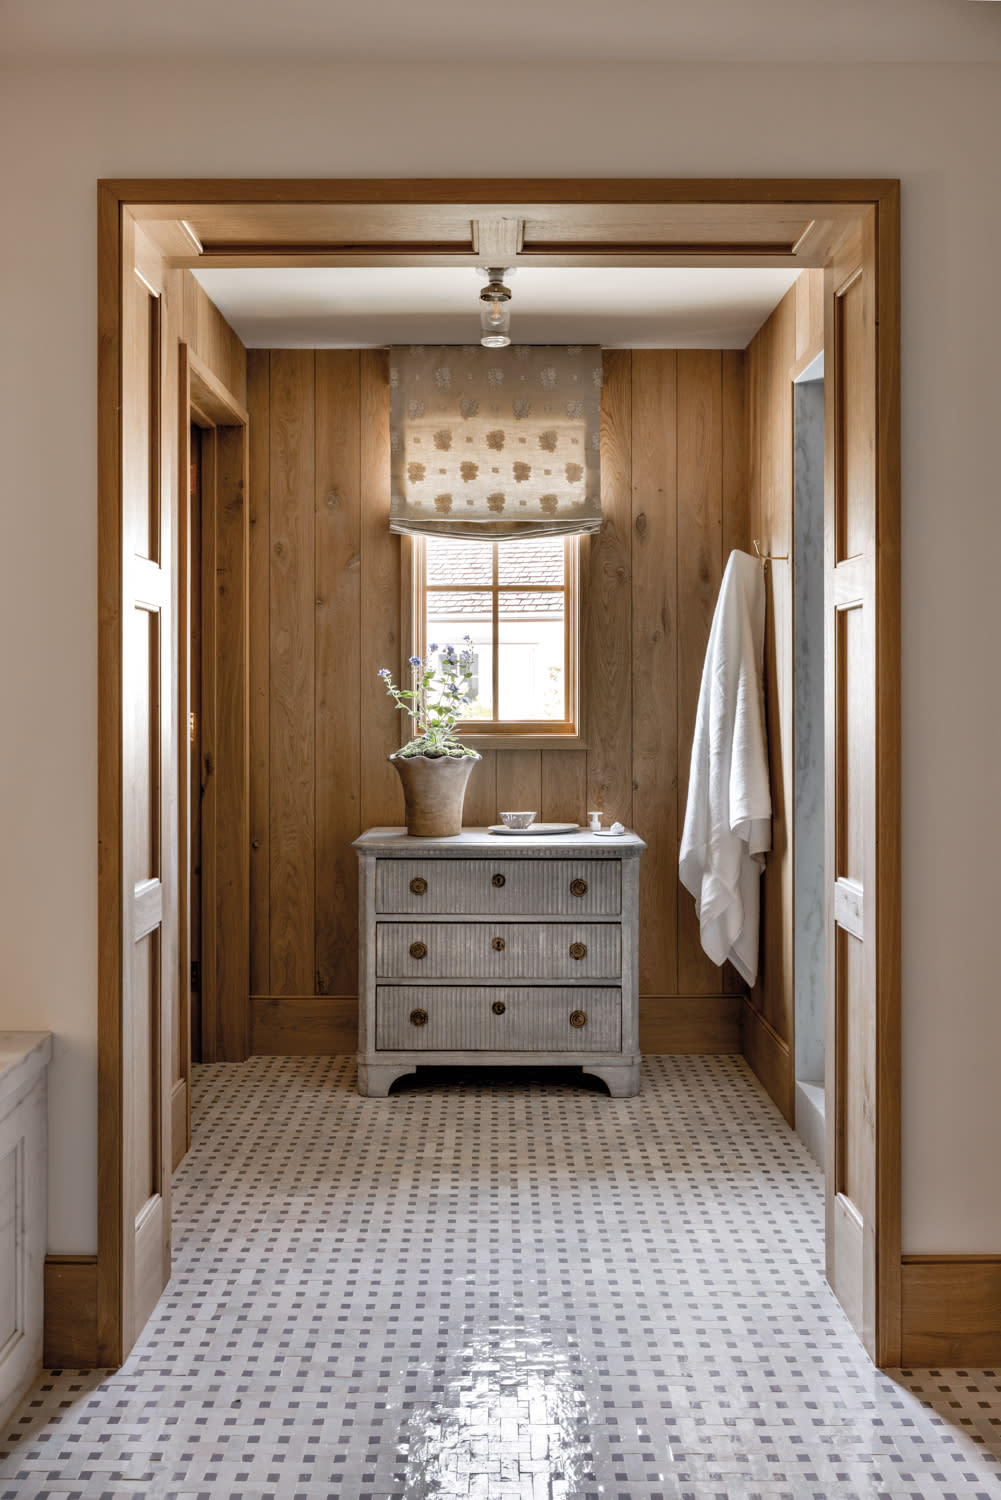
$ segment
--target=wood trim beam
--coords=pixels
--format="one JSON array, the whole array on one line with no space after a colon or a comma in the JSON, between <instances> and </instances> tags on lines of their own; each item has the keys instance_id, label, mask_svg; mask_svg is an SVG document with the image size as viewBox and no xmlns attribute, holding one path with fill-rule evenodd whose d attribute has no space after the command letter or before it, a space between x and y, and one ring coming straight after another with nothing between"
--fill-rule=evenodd
<instances>
[{"instance_id":1,"label":"wood trim beam","mask_svg":"<svg viewBox=\"0 0 1001 1500\"><path fill-rule=\"evenodd\" d=\"M767 1093L790 1125L794 1125L795 1103L795 1087L790 1046L745 996L742 1002L741 1018L743 1055Z\"/></svg>"},{"instance_id":2,"label":"wood trim beam","mask_svg":"<svg viewBox=\"0 0 1001 1500\"><path fill-rule=\"evenodd\" d=\"M1001 1363L1001 1255L970 1256L954 1255L904 1256L900 1271L900 1363L907 1367L987 1367Z\"/></svg>"},{"instance_id":3,"label":"wood trim beam","mask_svg":"<svg viewBox=\"0 0 1001 1500\"><path fill-rule=\"evenodd\" d=\"M111 1366L120 1363L123 1336L122 1183L124 1152L122 1102L122 963L125 899L122 884L122 627L121 356L121 201L115 189L103 183L98 189L98 622L99 684L98 717L98 1059L98 1250L94 1304L97 1362Z\"/></svg>"},{"instance_id":4,"label":"wood trim beam","mask_svg":"<svg viewBox=\"0 0 1001 1500\"><path fill-rule=\"evenodd\" d=\"M86 1369L100 1364L98 1341L98 1261L95 1255L48 1255L44 1267L44 1314L43 1363L46 1368Z\"/></svg>"},{"instance_id":5,"label":"wood trim beam","mask_svg":"<svg viewBox=\"0 0 1001 1500\"><path fill-rule=\"evenodd\" d=\"M480 205L496 203L513 215L519 206L546 203L619 204L661 202L688 204L708 203L767 204L871 204L887 200L900 189L894 179L845 178L821 179L580 178L410 179L150 179L115 178L102 180L99 186L117 200L128 203L141 218L150 205L178 205L166 218L185 217L184 205L207 203L307 204L316 203Z\"/></svg>"},{"instance_id":6,"label":"wood trim beam","mask_svg":"<svg viewBox=\"0 0 1001 1500\"><path fill-rule=\"evenodd\" d=\"M880 192L876 215L877 500L875 564L878 617L875 706L877 747L876 832L877 953L876 958L876 1164L875 1209L877 1256L877 1310L875 1364L881 1368L898 1365L901 1355L901 1109L902 1078L901 1033L901 641L900 628L901 450L900 372L900 183L890 182Z\"/></svg>"}]
</instances>

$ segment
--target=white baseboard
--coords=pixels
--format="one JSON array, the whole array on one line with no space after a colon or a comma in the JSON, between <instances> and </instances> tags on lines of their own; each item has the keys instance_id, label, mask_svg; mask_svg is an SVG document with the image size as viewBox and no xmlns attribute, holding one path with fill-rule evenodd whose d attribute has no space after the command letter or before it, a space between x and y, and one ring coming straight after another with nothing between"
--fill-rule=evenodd
<instances>
[{"instance_id":1,"label":"white baseboard","mask_svg":"<svg viewBox=\"0 0 1001 1500\"><path fill-rule=\"evenodd\" d=\"M823 1084L797 1080L795 1088L795 1130L822 1170L824 1166L825 1142L825 1109Z\"/></svg>"}]
</instances>

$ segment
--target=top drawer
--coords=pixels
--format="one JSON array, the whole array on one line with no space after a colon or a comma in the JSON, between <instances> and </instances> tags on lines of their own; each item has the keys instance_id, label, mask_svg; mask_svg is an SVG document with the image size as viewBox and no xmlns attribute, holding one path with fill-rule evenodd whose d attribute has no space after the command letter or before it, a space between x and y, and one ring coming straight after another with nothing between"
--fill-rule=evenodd
<instances>
[{"instance_id":1,"label":"top drawer","mask_svg":"<svg viewBox=\"0 0 1001 1500\"><path fill-rule=\"evenodd\" d=\"M620 914L620 860L528 858L524 859L393 859L376 860L376 908L379 913L398 913L556 916L615 915Z\"/></svg>"}]
</instances>

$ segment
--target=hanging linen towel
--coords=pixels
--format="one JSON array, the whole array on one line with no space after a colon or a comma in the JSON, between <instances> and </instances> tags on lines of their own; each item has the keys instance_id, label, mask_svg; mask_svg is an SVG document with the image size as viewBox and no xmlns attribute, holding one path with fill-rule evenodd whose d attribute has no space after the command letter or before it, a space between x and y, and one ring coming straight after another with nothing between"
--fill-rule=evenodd
<instances>
[{"instance_id":1,"label":"hanging linen towel","mask_svg":"<svg viewBox=\"0 0 1001 1500\"><path fill-rule=\"evenodd\" d=\"M717 965L728 959L749 986L755 983L758 962L759 884L765 853L771 846L771 810L762 674L764 639L765 588L761 561L735 550L729 558L718 597L703 671L692 750L687 806L679 860L681 881L695 899L703 949Z\"/></svg>"}]
</instances>

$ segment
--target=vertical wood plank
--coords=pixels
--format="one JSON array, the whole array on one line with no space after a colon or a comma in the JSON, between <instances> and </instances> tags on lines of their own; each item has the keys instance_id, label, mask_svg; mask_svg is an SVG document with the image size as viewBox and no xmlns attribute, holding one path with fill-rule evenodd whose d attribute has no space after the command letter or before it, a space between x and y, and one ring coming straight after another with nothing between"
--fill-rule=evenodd
<instances>
[{"instance_id":1,"label":"vertical wood plank","mask_svg":"<svg viewBox=\"0 0 1001 1500\"><path fill-rule=\"evenodd\" d=\"M351 707L358 702L360 683L359 625L360 621L359 402L359 353L355 351L316 351L315 597L316 833L315 993L353 996L357 990L358 907L357 860L351 844L361 830L359 800L361 734L358 714Z\"/></svg>"},{"instance_id":2,"label":"vertical wood plank","mask_svg":"<svg viewBox=\"0 0 1001 1500\"><path fill-rule=\"evenodd\" d=\"M631 470L630 465L632 356L627 350L605 353L601 432L601 478L603 521L600 533L590 539L588 609L584 626L583 675L587 697L588 771L587 807L603 810L607 822L617 819L630 826L632 822L632 794L630 641L631 625Z\"/></svg>"},{"instance_id":3,"label":"vertical wood plank","mask_svg":"<svg viewBox=\"0 0 1001 1500\"><path fill-rule=\"evenodd\" d=\"M586 826L587 772L587 754L585 750L569 749L555 749L542 751L541 776L541 799L540 820L576 822Z\"/></svg>"},{"instance_id":4,"label":"vertical wood plank","mask_svg":"<svg viewBox=\"0 0 1001 1500\"><path fill-rule=\"evenodd\" d=\"M509 810L533 810L538 818L541 805L541 762L542 752L538 750L511 750L503 749L497 752L496 791L498 812Z\"/></svg>"},{"instance_id":5,"label":"vertical wood plank","mask_svg":"<svg viewBox=\"0 0 1001 1500\"><path fill-rule=\"evenodd\" d=\"M313 994L313 972L315 887L314 742L314 356L311 351L271 351L270 372L270 659L270 904L271 908L270 991L276 995Z\"/></svg>"},{"instance_id":6,"label":"vertical wood plank","mask_svg":"<svg viewBox=\"0 0 1001 1500\"><path fill-rule=\"evenodd\" d=\"M203 1043L211 1046L211 1057L238 1062L249 1056L249 806L248 681L248 590L247 448L245 427L216 428L215 547L214 607L216 618L216 751L215 766L217 831L215 920L219 939L216 945L215 1008L212 1037L203 1034Z\"/></svg>"},{"instance_id":7,"label":"vertical wood plank","mask_svg":"<svg viewBox=\"0 0 1001 1500\"><path fill-rule=\"evenodd\" d=\"M252 995L270 992L270 692L270 535L269 512L270 476L270 356L267 350L252 350L248 352L247 377L247 403L249 418L249 588L250 594L249 633L250 857L250 988Z\"/></svg>"},{"instance_id":8,"label":"vertical wood plank","mask_svg":"<svg viewBox=\"0 0 1001 1500\"><path fill-rule=\"evenodd\" d=\"M683 826L696 712L706 649L722 576L722 365L719 351L689 350L678 353L678 557L684 560L678 580L678 830ZM722 988L722 973L703 952L692 897L678 885L678 991L684 995L719 994Z\"/></svg>"},{"instance_id":9,"label":"vertical wood plank","mask_svg":"<svg viewBox=\"0 0 1001 1500\"><path fill-rule=\"evenodd\" d=\"M746 362L744 351L727 350L722 352L722 488L723 560L724 568L732 550L752 551L747 455ZM748 987L729 963L723 968L723 988L727 993L744 994Z\"/></svg>"},{"instance_id":10,"label":"vertical wood plank","mask_svg":"<svg viewBox=\"0 0 1001 1500\"><path fill-rule=\"evenodd\" d=\"M499 751L494 750L480 751L481 761L473 770L467 784L463 810L463 823L465 827L485 827L497 823L497 805L496 776Z\"/></svg>"},{"instance_id":11,"label":"vertical wood plank","mask_svg":"<svg viewBox=\"0 0 1001 1500\"><path fill-rule=\"evenodd\" d=\"M677 355L672 351L634 351L632 358L632 645L631 649L633 817L638 830L649 844L640 868L640 993L663 995L677 990L678 838L678 652L676 635L678 599L676 402L677 398Z\"/></svg>"},{"instance_id":12,"label":"vertical wood plank","mask_svg":"<svg viewBox=\"0 0 1001 1500\"><path fill-rule=\"evenodd\" d=\"M217 611L213 608L216 574L216 493L218 458L216 429L208 429L202 432L201 445L200 501L201 533L199 590L203 607L200 637L201 720L200 725L200 763L198 768L200 803L199 851L201 906L205 918L201 928L201 986L199 1000L200 1060L216 1060L212 1020L217 1010L216 990L218 925L215 916L217 908L217 821L218 779L214 773L217 737L216 680L218 656Z\"/></svg>"},{"instance_id":13,"label":"vertical wood plank","mask_svg":"<svg viewBox=\"0 0 1001 1500\"><path fill-rule=\"evenodd\" d=\"M359 716L363 731L360 795L361 826L401 826L404 821L404 799L397 774L387 759L408 737L403 717L390 698L376 672L388 666L399 682L401 669L400 616L400 539L389 532L390 481L389 476L388 412L389 400L388 359L384 350L364 350L360 356L361 595L363 608L360 630L360 674Z\"/></svg>"}]
</instances>

